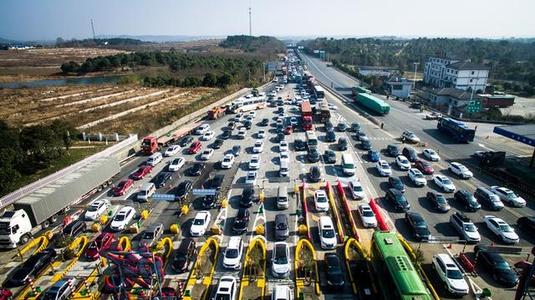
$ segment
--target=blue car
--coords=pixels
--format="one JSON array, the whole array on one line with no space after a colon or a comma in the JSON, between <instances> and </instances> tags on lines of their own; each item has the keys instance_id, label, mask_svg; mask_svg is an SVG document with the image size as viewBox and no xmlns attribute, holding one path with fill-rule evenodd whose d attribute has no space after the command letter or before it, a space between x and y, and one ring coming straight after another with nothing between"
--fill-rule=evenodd
<instances>
[{"instance_id":1,"label":"blue car","mask_svg":"<svg viewBox=\"0 0 535 300\"><path fill-rule=\"evenodd\" d=\"M380 159L380 152L376 150L370 149L368 152L368 156L370 161L375 162L379 161Z\"/></svg>"}]
</instances>

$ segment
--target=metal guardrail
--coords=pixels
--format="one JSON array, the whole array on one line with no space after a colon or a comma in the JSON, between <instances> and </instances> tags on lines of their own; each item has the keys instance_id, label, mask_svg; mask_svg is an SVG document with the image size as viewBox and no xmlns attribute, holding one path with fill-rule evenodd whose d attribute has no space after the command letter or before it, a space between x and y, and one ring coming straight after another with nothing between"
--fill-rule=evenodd
<instances>
[{"instance_id":1,"label":"metal guardrail","mask_svg":"<svg viewBox=\"0 0 535 300\"><path fill-rule=\"evenodd\" d=\"M72 172L80 168L97 159L109 156L122 149L127 145L137 141L138 139L137 134L132 134L126 139L97 153L71 165L54 173L47 176L25 186L15 191L0 198L0 209L6 207L24 196L29 194L42 187L59 179L68 173Z\"/></svg>"}]
</instances>

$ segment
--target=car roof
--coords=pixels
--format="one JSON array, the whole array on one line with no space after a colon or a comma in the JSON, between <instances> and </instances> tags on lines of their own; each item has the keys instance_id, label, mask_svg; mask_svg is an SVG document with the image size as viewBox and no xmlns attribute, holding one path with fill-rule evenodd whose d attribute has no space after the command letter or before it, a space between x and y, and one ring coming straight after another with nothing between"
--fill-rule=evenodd
<instances>
[{"instance_id":1,"label":"car roof","mask_svg":"<svg viewBox=\"0 0 535 300\"><path fill-rule=\"evenodd\" d=\"M241 236L232 236L229 240L227 248L238 248L239 246L240 241L242 240Z\"/></svg>"},{"instance_id":2,"label":"car roof","mask_svg":"<svg viewBox=\"0 0 535 300\"><path fill-rule=\"evenodd\" d=\"M451 257L451 256L445 253L440 253L436 255L438 259L440 259L445 265L448 269L454 269L452 268L458 269L458 268L456 264Z\"/></svg>"}]
</instances>

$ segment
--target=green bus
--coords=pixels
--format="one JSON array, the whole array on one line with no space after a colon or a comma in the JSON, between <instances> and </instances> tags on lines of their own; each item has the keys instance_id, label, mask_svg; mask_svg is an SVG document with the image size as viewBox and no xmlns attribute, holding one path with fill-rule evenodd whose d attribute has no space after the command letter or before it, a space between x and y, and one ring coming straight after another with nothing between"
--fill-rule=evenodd
<instances>
[{"instance_id":1,"label":"green bus","mask_svg":"<svg viewBox=\"0 0 535 300\"><path fill-rule=\"evenodd\" d=\"M372 244L372 256L374 265L379 278L387 280L378 280L381 286L380 290L383 291L384 299L421 300L433 300L431 293L413 265L407 253L398 238L396 233L392 232L387 232L375 231L373 235Z\"/></svg>"}]
</instances>

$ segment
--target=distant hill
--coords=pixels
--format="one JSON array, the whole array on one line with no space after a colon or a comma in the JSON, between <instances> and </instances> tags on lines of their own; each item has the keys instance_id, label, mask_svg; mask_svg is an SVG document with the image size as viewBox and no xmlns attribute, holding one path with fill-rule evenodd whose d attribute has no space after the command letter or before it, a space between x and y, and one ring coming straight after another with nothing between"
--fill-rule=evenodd
<instances>
[{"instance_id":1,"label":"distant hill","mask_svg":"<svg viewBox=\"0 0 535 300\"><path fill-rule=\"evenodd\" d=\"M236 35L234 36L229 36L223 41L219 45L220 47L227 48L232 48L241 50L245 52L252 52L271 55L279 53L284 53L286 49L284 43L280 40L274 37L266 36L259 36L259 37L243 35Z\"/></svg>"},{"instance_id":2,"label":"distant hill","mask_svg":"<svg viewBox=\"0 0 535 300\"><path fill-rule=\"evenodd\" d=\"M201 40L214 39L222 39L226 36L199 36L177 35L98 35L97 38L102 39L119 38L134 39L143 41L148 42L160 43L171 42L184 42Z\"/></svg>"},{"instance_id":3,"label":"distant hill","mask_svg":"<svg viewBox=\"0 0 535 300\"><path fill-rule=\"evenodd\" d=\"M60 39L56 41L56 46L61 47L88 47L109 46L136 46L146 44L150 44L147 42L135 39L125 38L115 38L103 39L99 38L97 39L91 39L75 40L77 39L69 40L64 40Z\"/></svg>"}]
</instances>

